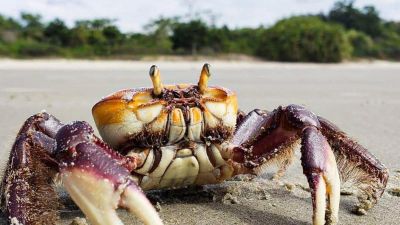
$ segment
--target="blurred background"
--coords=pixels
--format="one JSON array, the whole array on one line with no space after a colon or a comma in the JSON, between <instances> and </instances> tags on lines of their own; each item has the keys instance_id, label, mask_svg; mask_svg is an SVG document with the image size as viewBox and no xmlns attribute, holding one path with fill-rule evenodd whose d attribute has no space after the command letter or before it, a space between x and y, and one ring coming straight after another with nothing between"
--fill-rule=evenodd
<instances>
[{"instance_id":1,"label":"blurred background","mask_svg":"<svg viewBox=\"0 0 400 225\"><path fill-rule=\"evenodd\" d=\"M115 1L101 0L97 1L81 0L19 0L11 1L1 0L0 15L0 57L23 58L41 57L86 58L141 59L147 56L209 56L227 58L236 57L278 61L324 62L337 62L356 59L377 59L400 60L400 3L396 0L352 0L338 1L324 0L238 1L203 1L193 0L159 1L155 2L143 0L132 1L126 0Z\"/></svg>"}]
</instances>

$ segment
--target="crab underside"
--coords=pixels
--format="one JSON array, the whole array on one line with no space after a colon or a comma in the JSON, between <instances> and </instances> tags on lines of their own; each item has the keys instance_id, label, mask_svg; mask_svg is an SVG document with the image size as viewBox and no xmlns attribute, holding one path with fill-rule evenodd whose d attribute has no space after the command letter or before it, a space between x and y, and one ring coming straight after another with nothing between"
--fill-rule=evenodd
<instances>
[{"instance_id":1,"label":"crab underside","mask_svg":"<svg viewBox=\"0 0 400 225\"><path fill-rule=\"evenodd\" d=\"M272 162L280 164L276 177L282 176L291 161L296 145L300 144L302 167L310 187L313 207L313 224L337 224L340 195L340 183L351 180L359 189L359 207L367 211L375 204L384 191L388 178L388 170L374 156L326 119L317 116L303 107L296 105L280 107L271 112L256 109L246 115L238 109L235 94L228 89L208 86L209 68L207 63L203 68L198 85L173 85L165 86L161 83L159 70L154 66L149 69L154 88L142 88L119 91L103 99L93 107L93 116L104 142L93 134L93 130L88 123L78 121L65 125L53 116L44 112L31 116L23 125L12 148L1 188L1 204L10 224L55 224L59 218L57 210L60 206L54 187L54 178L60 179L63 186L92 224L122 224L115 211L119 207L127 208L146 224L162 224L161 220L142 190L173 188L218 183L239 174L258 174Z\"/></svg>"}]
</instances>

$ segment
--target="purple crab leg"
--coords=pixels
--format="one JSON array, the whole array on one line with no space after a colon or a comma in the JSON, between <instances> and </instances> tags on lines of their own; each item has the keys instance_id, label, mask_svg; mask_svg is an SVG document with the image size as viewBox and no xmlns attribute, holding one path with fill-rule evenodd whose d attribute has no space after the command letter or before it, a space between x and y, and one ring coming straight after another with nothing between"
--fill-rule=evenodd
<instances>
[{"instance_id":1,"label":"purple crab leg","mask_svg":"<svg viewBox=\"0 0 400 225\"><path fill-rule=\"evenodd\" d=\"M359 188L368 195L369 203L365 209L371 208L382 193L386 185L388 174L387 170L372 154L348 137L329 122L317 116L303 107L296 105L290 105L286 107L280 107L272 112L257 110L250 112L242 121L235 132L233 140L227 148L231 150L233 160L243 167L258 173L266 166L273 162L278 162L285 168L292 157L296 144L301 144L301 148L303 172L308 180L311 191L313 203L313 218L314 224L336 224L338 219L338 212L340 197L340 178L346 177L356 180L363 185ZM236 171L240 173L247 170L240 168Z\"/></svg>"},{"instance_id":2,"label":"purple crab leg","mask_svg":"<svg viewBox=\"0 0 400 225\"><path fill-rule=\"evenodd\" d=\"M56 208L59 206L57 196L53 188L53 179L58 170L58 165L53 157L56 147L54 136L62 125L56 118L46 113L39 113L28 118L20 130L10 153L10 157L2 184L1 196L1 204L7 216L8 223L13 224L55 224L59 216Z\"/></svg>"},{"instance_id":3,"label":"purple crab leg","mask_svg":"<svg viewBox=\"0 0 400 225\"><path fill-rule=\"evenodd\" d=\"M303 130L302 134L301 151L302 155L301 159L303 168L303 172L306 176L311 190L312 199L314 211L313 218L313 224L337 224L338 220L338 216L340 199L340 180L334 155L331 148L326 139L316 127L308 127Z\"/></svg>"},{"instance_id":4,"label":"purple crab leg","mask_svg":"<svg viewBox=\"0 0 400 225\"><path fill-rule=\"evenodd\" d=\"M58 153L58 157L60 161L60 170L61 176L64 186L74 201L80 208L88 218L91 223L96 225L123 224L119 218L115 211L119 206L129 209L133 213L137 215L145 224L163 224L154 208L131 177L130 171L137 166L135 159L128 157L124 157L111 149L93 134L92 128L86 122L75 122L64 126L56 135Z\"/></svg>"},{"instance_id":5,"label":"purple crab leg","mask_svg":"<svg viewBox=\"0 0 400 225\"><path fill-rule=\"evenodd\" d=\"M342 182L350 181L359 188L359 204L358 204L355 212L357 213L361 210L367 210L373 207L384 192L389 176L388 170L380 161L365 148L347 136L347 135L331 122L321 117L318 117L321 125L321 130L323 134L327 139L334 152L337 162Z\"/></svg>"}]
</instances>

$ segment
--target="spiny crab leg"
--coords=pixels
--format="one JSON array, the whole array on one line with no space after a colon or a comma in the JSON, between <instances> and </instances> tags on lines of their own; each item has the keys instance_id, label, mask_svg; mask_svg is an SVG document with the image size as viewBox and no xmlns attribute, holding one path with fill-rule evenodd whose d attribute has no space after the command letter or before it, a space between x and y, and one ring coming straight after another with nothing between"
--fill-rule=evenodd
<instances>
[{"instance_id":1,"label":"spiny crab leg","mask_svg":"<svg viewBox=\"0 0 400 225\"><path fill-rule=\"evenodd\" d=\"M336 162L333 152L325 137L320 130L320 124L317 117L312 113L300 106L291 105L284 108L281 107L270 113L265 112L261 110L255 110L247 115L236 131L230 148L233 149L233 160L248 168L252 168L257 172L262 171L264 165L268 165L270 161L284 162L293 157L294 144L301 138L301 159L303 168L303 172L307 179L310 187L313 206L313 225L333 224L337 224L340 195L340 180Z\"/></svg>"},{"instance_id":2,"label":"spiny crab leg","mask_svg":"<svg viewBox=\"0 0 400 225\"><path fill-rule=\"evenodd\" d=\"M131 178L130 174L130 170L136 167L136 163L135 159L121 156L119 153L113 151L99 139L93 135L93 131L89 124L85 122L75 122L61 128L56 137L59 154L61 178L64 186L74 201L80 208L88 218L91 223L96 225L123 224L116 213L116 209L120 206L128 209L135 214L146 224L158 225L163 224L156 211L140 189Z\"/></svg>"},{"instance_id":3,"label":"spiny crab leg","mask_svg":"<svg viewBox=\"0 0 400 225\"><path fill-rule=\"evenodd\" d=\"M58 171L58 164L52 157L55 153L56 145L54 137L63 124L50 114L43 112L28 118L20 130L11 151L9 160L1 186L1 205L7 218L9 224L22 224L26 225L37 224L55 224L59 217L57 210L59 205L57 195L53 188L53 178Z\"/></svg>"},{"instance_id":4,"label":"spiny crab leg","mask_svg":"<svg viewBox=\"0 0 400 225\"><path fill-rule=\"evenodd\" d=\"M378 201L385 189L388 179L388 169L363 147L349 137L330 122L318 116L301 106L291 105L285 107L279 107L271 112L260 110L254 110L242 119L236 130L231 143L226 147L226 151L231 152L231 157L235 163L237 173L246 172L251 169L254 173L259 173L272 162L287 166L288 159L292 159L296 144L301 140L301 160L304 174L307 178L311 191L313 206L313 225L332 224L337 224L338 212L340 197L340 183L349 180L360 190L359 197L360 202L359 209L368 210Z\"/></svg>"}]
</instances>

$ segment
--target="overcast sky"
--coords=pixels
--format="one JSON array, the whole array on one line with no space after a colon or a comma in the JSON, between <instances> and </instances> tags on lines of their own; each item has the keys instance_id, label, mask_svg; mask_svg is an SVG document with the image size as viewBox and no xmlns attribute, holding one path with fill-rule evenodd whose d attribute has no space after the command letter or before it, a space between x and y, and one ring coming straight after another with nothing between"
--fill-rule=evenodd
<instances>
[{"instance_id":1,"label":"overcast sky","mask_svg":"<svg viewBox=\"0 0 400 225\"><path fill-rule=\"evenodd\" d=\"M217 25L226 24L231 28L238 27L256 27L260 25L270 25L282 18L292 15L311 13L327 12L335 2L334 0L226 0L0 0L0 14L11 16L17 19L22 11L41 14L46 22L55 18L60 18L67 22L68 25L73 25L74 21L82 19L105 18L116 19L116 23L124 32L134 32L143 31L143 26L153 19L163 16L166 17L180 15L187 15L191 12L202 12L208 19L213 18ZM400 0L356 0L356 6L374 5L378 10L383 18L390 20L396 20L400 21ZM214 17L210 17L209 14L203 12L211 12Z\"/></svg>"}]
</instances>

